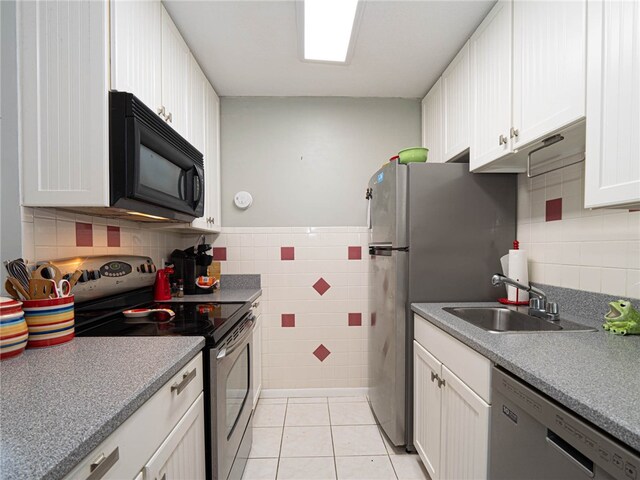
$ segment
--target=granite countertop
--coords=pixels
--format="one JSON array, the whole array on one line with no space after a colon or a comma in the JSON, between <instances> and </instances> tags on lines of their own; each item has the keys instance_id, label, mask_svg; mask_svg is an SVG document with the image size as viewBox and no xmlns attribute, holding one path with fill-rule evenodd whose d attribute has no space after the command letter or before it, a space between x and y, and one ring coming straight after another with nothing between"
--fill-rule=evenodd
<instances>
[{"instance_id":1,"label":"granite countertop","mask_svg":"<svg viewBox=\"0 0 640 480\"><path fill-rule=\"evenodd\" d=\"M0 479L61 479L156 392L204 347L204 337L82 337L64 345L41 349L28 350L18 357L2 361L0 368L2 388L0 394L0 422L1 426L0 447Z\"/></svg>"},{"instance_id":2,"label":"granite countertop","mask_svg":"<svg viewBox=\"0 0 640 480\"><path fill-rule=\"evenodd\" d=\"M631 447L640 451L640 409L636 403L640 390L640 336L617 336L604 332L601 326L602 320L596 317L580 317L570 314L561 314L562 318L596 328L598 332L573 332L511 333L499 334L488 332L444 311L442 307L469 306L497 306L497 303L419 303L411 305L413 311L483 355Z\"/></svg>"},{"instance_id":3,"label":"granite countertop","mask_svg":"<svg viewBox=\"0 0 640 480\"><path fill-rule=\"evenodd\" d=\"M213 293L198 295L186 295L181 298L174 297L170 300L166 301L167 303L202 302L232 303L235 302L252 302L258 298L262 293L261 288L224 288L213 291Z\"/></svg>"}]
</instances>

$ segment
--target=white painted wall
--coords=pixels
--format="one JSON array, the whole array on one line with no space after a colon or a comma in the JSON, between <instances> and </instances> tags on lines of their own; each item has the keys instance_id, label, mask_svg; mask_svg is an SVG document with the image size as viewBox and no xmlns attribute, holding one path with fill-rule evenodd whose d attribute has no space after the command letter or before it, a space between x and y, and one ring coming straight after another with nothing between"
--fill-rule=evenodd
<instances>
[{"instance_id":1,"label":"white painted wall","mask_svg":"<svg viewBox=\"0 0 640 480\"><path fill-rule=\"evenodd\" d=\"M222 97L221 105L222 222L228 227L295 226L364 226L366 210L365 189L370 176L384 163L401 149L420 145L420 104L418 99L318 97ZM240 190L247 190L253 195L254 205L246 211L238 210L233 204L233 195Z\"/></svg>"}]
</instances>

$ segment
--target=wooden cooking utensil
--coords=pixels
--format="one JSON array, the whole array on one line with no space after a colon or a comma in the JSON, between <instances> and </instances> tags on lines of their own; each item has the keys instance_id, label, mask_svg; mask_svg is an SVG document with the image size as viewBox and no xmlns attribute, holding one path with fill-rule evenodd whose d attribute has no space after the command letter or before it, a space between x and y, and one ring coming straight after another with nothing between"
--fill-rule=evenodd
<instances>
[{"instance_id":1,"label":"wooden cooking utensil","mask_svg":"<svg viewBox=\"0 0 640 480\"><path fill-rule=\"evenodd\" d=\"M45 263L40 265L33 274L33 278L40 279L47 279L54 280L58 285L62 277L62 275L59 269L54 265L50 263Z\"/></svg>"},{"instance_id":2,"label":"wooden cooking utensil","mask_svg":"<svg viewBox=\"0 0 640 480\"><path fill-rule=\"evenodd\" d=\"M69 279L70 288L73 289L76 284L81 276L82 276L82 270L76 270L73 274Z\"/></svg>"},{"instance_id":3,"label":"wooden cooking utensil","mask_svg":"<svg viewBox=\"0 0 640 480\"><path fill-rule=\"evenodd\" d=\"M55 293L53 289L55 284L51 280L40 278L32 278L29 285L30 287L29 291L29 295L31 299L46 299L54 297Z\"/></svg>"},{"instance_id":4,"label":"wooden cooking utensil","mask_svg":"<svg viewBox=\"0 0 640 480\"><path fill-rule=\"evenodd\" d=\"M5 289L10 296L17 300L26 300L30 298L27 293L19 282L18 283L20 289L16 288L15 284L13 277L6 279L5 285Z\"/></svg>"}]
</instances>

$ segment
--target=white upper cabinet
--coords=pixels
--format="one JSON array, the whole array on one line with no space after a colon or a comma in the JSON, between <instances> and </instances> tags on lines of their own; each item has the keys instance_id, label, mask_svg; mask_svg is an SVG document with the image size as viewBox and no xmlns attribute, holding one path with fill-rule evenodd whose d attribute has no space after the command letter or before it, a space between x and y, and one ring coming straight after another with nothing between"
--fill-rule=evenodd
<instances>
[{"instance_id":1,"label":"white upper cabinet","mask_svg":"<svg viewBox=\"0 0 640 480\"><path fill-rule=\"evenodd\" d=\"M162 106L161 76L162 70L162 4L158 1L114 1L110 2L111 8L111 89L133 93L146 105L157 113Z\"/></svg>"},{"instance_id":2,"label":"white upper cabinet","mask_svg":"<svg viewBox=\"0 0 640 480\"><path fill-rule=\"evenodd\" d=\"M109 51L107 42L109 25L108 2L81 1L17 2L18 24L18 61L20 76L20 133L22 173L22 203L28 206L107 206L109 200L108 177L108 127Z\"/></svg>"},{"instance_id":3,"label":"white upper cabinet","mask_svg":"<svg viewBox=\"0 0 640 480\"><path fill-rule=\"evenodd\" d=\"M423 146L428 148L428 162L437 163L444 162L442 147L443 145L442 100L441 79L439 79L427 94L422 102L422 110Z\"/></svg>"},{"instance_id":4,"label":"white upper cabinet","mask_svg":"<svg viewBox=\"0 0 640 480\"><path fill-rule=\"evenodd\" d=\"M470 81L469 70L469 46L467 42L442 75L442 124L444 129L443 136L443 161L450 160L469 148L470 144L469 115L470 111L469 98Z\"/></svg>"},{"instance_id":5,"label":"white upper cabinet","mask_svg":"<svg viewBox=\"0 0 640 480\"><path fill-rule=\"evenodd\" d=\"M471 129L470 170L488 172L523 172L526 166L527 150L546 137L585 118L586 0L565 1L499 0L470 39L471 112Z\"/></svg>"},{"instance_id":6,"label":"white upper cabinet","mask_svg":"<svg viewBox=\"0 0 640 480\"><path fill-rule=\"evenodd\" d=\"M619 205L640 205L640 88L640 3L636 1L595 1L589 1L588 18L588 74L587 97L585 194L585 208Z\"/></svg>"},{"instance_id":7,"label":"white upper cabinet","mask_svg":"<svg viewBox=\"0 0 640 480\"><path fill-rule=\"evenodd\" d=\"M189 141L197 150L204 154L205 142L205 112L206 108L205 101L205 91L209 83L194 57L190 53L189 88L188 123Z\"/></svg>"},{"instance_id":8,"label":"white upper cabinet","mask_svg":"<svg viewBox=\"0 0 640 480\"><path fill-rule=\"evenodd\" d=\"M185 138L189 139L188 124L189 120L188 107L191 65L190 52L180 33L164 7L162 7L162 67L161 71L162 87L162 102L167 120L172 127Z\"/></svg>"},{"instance_id":9,"label":"white upper cabinet","mask_svg":"<svg viewBox=\"0 0 640 480\"><path fill-rule=\"evenodd\" d=\"M203 139L201 151L204 157L205 185L205 192L204 215L192 222L191 227L200 231L211 232L219 232L221 228L220 205L220 173L219 150L219 99L213 88L205 78L199 67L193 73L201 80L192 83L191 102L196 107L199 101L202 108L202 117L196 121L196 116L192 116L191 134ZM198 94L201 86L203 95ZM201 148L194 143L197 149Z\"/></svg>"},{"instance_id":10,"label":"white upper cabinet","mask_svg":"<svg viewBox=\"0 0 640 480\"><path fill-rule=\"evenodd\" d=\"M512 4L510 0L499 0L469 40L471 86L471 130L470 169L474 170L510 152L509 139L509 131L511 127L511 101L512 91L511 87L512 35Z\"/></svg>"},{"instance_id":11,"label":"white upper cabinet","mask_svg":"<svg viewBox=\"0 0 640 480\"><path fill-rule=\"evenodd\" d=\"M513 7L513 118L510 134L513 149L524 146L560 128L580 120L585 117L586 49L586 1L546 1L514 0Z\"/></svg>"}]
</instances>

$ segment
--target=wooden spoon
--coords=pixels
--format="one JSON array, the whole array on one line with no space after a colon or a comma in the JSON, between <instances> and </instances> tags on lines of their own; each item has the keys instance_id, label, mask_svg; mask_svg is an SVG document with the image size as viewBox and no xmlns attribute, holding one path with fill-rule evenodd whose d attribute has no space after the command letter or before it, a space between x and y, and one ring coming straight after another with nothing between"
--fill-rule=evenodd
<instances>
[{"instance_id":1,"label":"wooden spoon","mask_svg":"<svg viewBox=\"0 0 640 480\"><path fill-rule=\"evenodd\" d=\"M35 300L36 299L48 299L54 297L55 295L53 288L55 284L51 280L38 278L32 278L29 283L30 289L30 298Z\"/></svg>"},{"instance_id":2,"label":"wooden spoon","mask_svg":"<svg viewBox=\"0 0 640 480\"><path fill-rule=\"evenodd\" d=\"M20 283L12 277L6 279L5 285L5 289L10 296L17 300L28 300L29 296ZM15 285L17 282L17 286Z\"/></svg>"}]
</instances>

